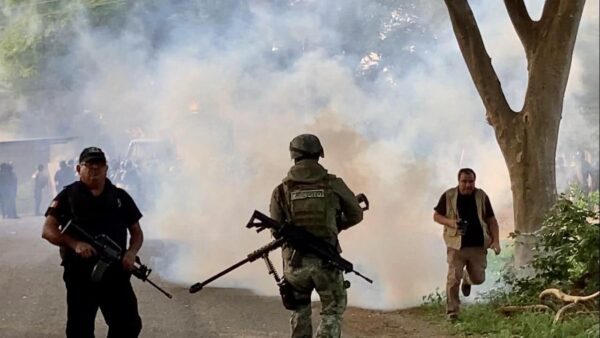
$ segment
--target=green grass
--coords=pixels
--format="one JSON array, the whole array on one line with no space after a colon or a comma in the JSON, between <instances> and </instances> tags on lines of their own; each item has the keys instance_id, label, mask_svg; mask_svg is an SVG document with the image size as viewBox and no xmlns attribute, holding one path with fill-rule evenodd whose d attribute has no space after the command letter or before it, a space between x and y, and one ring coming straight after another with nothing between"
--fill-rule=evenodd
<instances>
[{"instance_id":1,"label":"green grass","mask_svg":"<svg viewBox=\"0 0 600 338\"><path fill-rule=\"evenodd\" d=\"M488 271L489 287L495 290L479 296L474 304L462 304L458 322L453 323L447 322L445 316L445 292L438 289L423 298L424 303L421 308L432 322L441 322L446 331L459 337L524 338L569 338L573 337L582 338L596 338L600 337L598 312L587 314L567 315L560 323L552 324L555 313L538 313L528 312L515 314L509 317L499 313L498 308L503 305L516 304L514 295L505 292L500 284L491 282L500 280L502 268L512 257L512 248L507 240L503 245L503 252L500 256L488 255ZM531 299L530 304L535 304L538 299Z\"/></svg>"},{"instance_id":2,"label":"green grass","mask_svg":"<svg viewBox=\"0 0 600 338\"><path fill-rule=\"evenodd\" d=\"M443 324L447 331L458 336L502 338L512 338L516 337L531 338L543 337L554 338L572 337L583 338L596 338L600 336L598 313L588 314L580 314L567 318L556 324L552 324L553 314L527 312L518 314L508 317L500 314L495 306L487 304L475 304L462 307L459 320L453 323L447 322ZM432 321L445 321L444 306L441 302L436 304L431 303L421 306L425 311Z\"/></svg>"}]
</instances>

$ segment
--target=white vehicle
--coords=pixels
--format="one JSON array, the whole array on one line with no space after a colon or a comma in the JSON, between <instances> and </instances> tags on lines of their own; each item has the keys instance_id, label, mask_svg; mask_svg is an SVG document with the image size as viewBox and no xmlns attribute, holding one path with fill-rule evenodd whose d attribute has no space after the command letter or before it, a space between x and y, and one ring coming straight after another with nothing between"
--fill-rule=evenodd
<instances>
[{"instance_id":1,"label":"white vehicle","mask_svg":"<svg viewBox=\"0 0 600 338\"><path fill-rule=\"evenodd\" d=\"M137 139L132 139L129 144L125 159L130 160L136 163L141 161L144 162L154 161L169 162L173 161L175 157L175 152L172 143L164 139L144 138Z\"/></svg>"}]
</instances>

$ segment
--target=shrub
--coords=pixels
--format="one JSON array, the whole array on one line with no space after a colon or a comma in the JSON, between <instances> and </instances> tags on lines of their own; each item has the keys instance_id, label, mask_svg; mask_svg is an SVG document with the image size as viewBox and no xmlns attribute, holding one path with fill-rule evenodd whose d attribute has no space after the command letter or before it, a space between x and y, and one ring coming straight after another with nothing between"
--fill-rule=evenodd
<instances>
[{"instance_id":1,"label":"shrub","mask_svg":"<svg viewBox=\"0 0 600 338\"><path fill-rule=\"evenodd\" d=\"M600 242L600 227L598 223L598 204L599 196L597 191L587 196L575 189L565 194L561 194L557 202L547 215L541 229L534 234L536 241L534 249L534 256L530 266L534 272L533 276L519 277L507 270L504 279L507 284L512 287L513 294L517 294L524 298L535 296L544 289L550 287L556 287L568 293L592 293L599 290L600 260L598 246Z\"/></svg>"}]
</instances>

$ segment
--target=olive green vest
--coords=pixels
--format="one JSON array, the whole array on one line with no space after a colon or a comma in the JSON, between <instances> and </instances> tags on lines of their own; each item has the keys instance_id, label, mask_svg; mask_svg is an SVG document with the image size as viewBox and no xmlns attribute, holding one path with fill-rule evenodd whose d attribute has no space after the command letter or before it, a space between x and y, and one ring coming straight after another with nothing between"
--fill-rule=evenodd
<instances>
[{"instance_id":1,"label":"olive green vest","mask_svg":"<svg viewBox=\"0 0 600 338\"><path fill-rule=\"evenodd\" d=\"M484 247L488 248L491 242L491 239L488 225L483 217L485 205L486 195L484 191L480 189L476 189L474 191L478 217L481 226L483 230L484 242ZM446 217L452 219L457 219L459 218L457 206L458 186L450 189L445 192L446 200ZM443 237L447 247L450 248L459 250L461 247L462 236L458 233L458 229L444 226Z\"/></svg>"}]
</instances>

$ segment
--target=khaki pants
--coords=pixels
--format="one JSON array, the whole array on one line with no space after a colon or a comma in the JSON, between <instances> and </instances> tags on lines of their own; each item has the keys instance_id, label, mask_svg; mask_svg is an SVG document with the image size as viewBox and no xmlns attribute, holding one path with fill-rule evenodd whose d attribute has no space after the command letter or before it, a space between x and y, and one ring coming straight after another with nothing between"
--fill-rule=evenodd
<instances>
[{"instance_id":1,"label":"khaki pants","mask_svg":"<svg viewBox=\"0 0 600 338\"><path fill-rule=\"evenodd\" d=\"M485 280L485 271L487 264L486 256L488 251L482 247L467 247L459 250L447 248L447 257L448 269L446 289L447 299L446 314L453 314L458 313L460 304L459 293L461 279L465 279L467 283L475 285L482 284Z\"/></svg>"}]
</instances>

